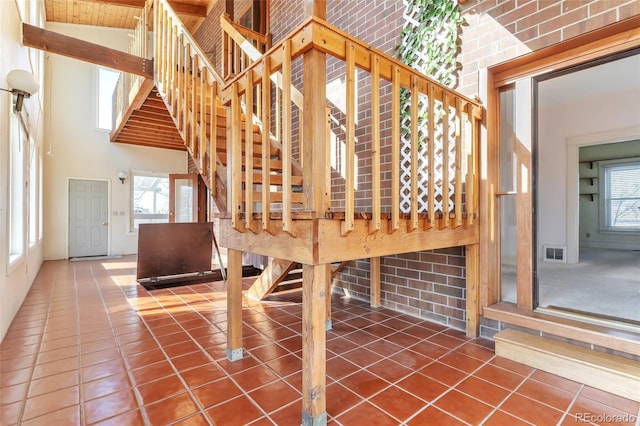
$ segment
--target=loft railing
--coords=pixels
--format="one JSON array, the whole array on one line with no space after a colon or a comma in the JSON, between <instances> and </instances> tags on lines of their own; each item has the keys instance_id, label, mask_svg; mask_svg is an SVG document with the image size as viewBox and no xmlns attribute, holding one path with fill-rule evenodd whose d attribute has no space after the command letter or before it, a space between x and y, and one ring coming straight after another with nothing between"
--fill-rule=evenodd
<instances>
[{"instance_id":1,"label":"loft railing","mask_svg":"<svg viewBox=\"0 0 640 426\"><path fill-rule=\"evenodd\" d=\"M227 13L220 16L220 24L223 31L223 53L222 57L223 65L223 78L228 79L243 72L246 68L258 59L270 46L270 36L259 33L232 21Z\"/></svg>"},{"instance_id":2,"label":"loft railing","mask_svg":"<svg viewBox=\"0 0 640 426\"><path fill-rule=\"evenodd\" d=\"M231 185L229 210L234 228L243 231L245 224L240 218L250 221L258 205L262 215L262 227L268 231L271 208L268 191L243 191L240 177L242 172L242 104L249 111L254 110L254 92L258 84L262 86L260 122L281 128L282 162L282 229L290 232L295 215L292 201L291 162L294 146L293 129L300 109L292 101L292 81L303 74L291 65L299 57L311 49L320 50L344 72L328 84L334 92L331 97L344 102L333 107L338 113L333 115L331 127L334 155L337 159L332 171L327 163L325 174L303 182L304 187L322 179L333 183L327 186L333 212L340 209L345 213L332 215L342 218L344 235L354 229L355 215L370 218L370 232L380 232L385 217L389 222L385 229L390 232L400 229L401 220L407 220L406 230L454 228L473 224L477 215L478 177L477 172L478 123L481 118L481 106L475 101L465 97L412 69L393 58L346 34L317 18L311 18L228 83L223 95L224 101L231 109ZM255 162L248 153L251 147L245 146L245 169L261 170L263 187L270 187L269 156L263 150L261 163ZM278 72L282 75L282 102L274 108L273 102L280 88L271 82ZM356 115L357 107L371 109L369 116ZM406 102L410 102L409 117L401 116ZM281 110L280 116L271 117L272 110ZM364 169L368 172L366 177L355 176ZM256 118L251 116L246 125L252 125ZM301 85L321 83L303 81ZM401 176L408 176L405 182L401 182ZM403 145L403 137L411 142ZM408 159L400 154L408 151ZM390 103L390 115L385 112ZM306 212L308 217L318 212Z\"/></svg>"},{"instance_id":3,"label":"loft railing","mask_svg":"<svg viewBox=\"0 0 640 426\"><path fill-rule=\"evenodd\" d=\"M154 72L157 89L164 100L184 141L187 148L212 194L216 192L216 174L218 167L216 144L219 130L217 118L222 107L217 100L223 80L199 46L166 0L154 0L154 47Z\"/></svg>"},{"instance_id":4,"label":"loft railing","mask_svg":"<svg viewBox=\"0 0 640 426\"><path fill-rule=\"evenodd\" d=\"M141 87L145 80L145 77L138 75L122 72L119 77L112 96L112 128L116 129L121 121L127 109L133 102ZM150 52L148 38L149 26L151 22L149 18L152 5L152 0L148 0L142 9L140 17L135 18L138 21L134 30L130 35L131 38L127 53L145 58L150 58Z\"/></svg>"}]
</instances>

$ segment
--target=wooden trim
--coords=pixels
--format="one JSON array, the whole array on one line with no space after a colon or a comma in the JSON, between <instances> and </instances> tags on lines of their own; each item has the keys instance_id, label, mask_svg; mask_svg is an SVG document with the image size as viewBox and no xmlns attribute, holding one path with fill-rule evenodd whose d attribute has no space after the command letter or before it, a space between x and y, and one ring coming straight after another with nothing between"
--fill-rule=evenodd
<instances>
[{"instance_id":1,"label":"wooden trim","mask_svg":"<svg viewBox=\"0 0 640 426\"><path fill-rule=\"evenodd\" d=\"M418 81L416 77L412 75L411 82L411 137L410 144L411 148L410 159L411 166L410 171L410 186L411 190L410 199L410 208L411 220L409 223L409 231L415 230L418 226L418 195L419 191L418 182L418 154L419 150L418 139L418 120L419 100ZM431 123L436 120L433 116Z\"/></svg>"},{"instance_id":2,"label":"wooden trim","mask_svg":"<svg viewBox=\"0 0 640 426\"><path fill-rule=\"evenodd\" d=\"M466 331L467 337L475 338L479 335L480 323L479 288L479 252L480 254L479 244L474 244L465 246L465 259L466 281L465 285L466 319Z\"/></svg>"},{"instance_id":3,"label":"wooden trim","mask_svg":"<svg viewBox=\"0 0 640 426\"><path fill-rule=\"evenodd\" d=\"M262 75L262 94L261 98L262 104L261 110L262 132L262 181L263 189L270 188L270 178L271 180L270 165L271 158L270 149L271 104L271 83L269 73L265 71L270 69L270 57L263 57L263 65L265 72ZM263 212L262 223L262 228L268 232L272 232L271 222L269 213L271 208L270 190L262 190L262 208Z\"/></svg>"},{"instance_id":4,"label":"wooden trim","mask_svg":"<svg viewBox=\"0 0 640 426\"><path fill-rule=\"evenodd\" d=\"M355 174L355 111L356 103L355 80L355 45L347 43L346 49L345 78L346 83L345 140L345 148L343 160L345 163L345 194L344 198L345 208L345 218L342 224L342 232L344 236L353 230L354 224L353 216L355 200Z\"/></svg>"},{"instance_id":5,"label":"wooden trim","mask_svg":"<svg viewBox=\"0 0 640 426\"><path fill-rule=\"evenodd\" d=\"M535 312L525 309L520 309L509 303L497 303L483 309L483 317L508 324L533 330L551 335L574 340L606 348L633 355L640 356L640 334L611 327L604 326L548 314Z\"/></svg>"},{"instance_id":6,"label":"wooden trim","mask_svg":"<svg viewBox=\"0 0 640 426\"><path fill-rule=\"evenodd\" d=\"M427 211L429 215L429 219L425 228L428 229L435 226L435 155L428 155L428 191L427 202L428 204ZM428 111L431 116L435 118L435 112L434 85L429 83L428 88ZM435 153L435 125L428 125L428 153Z\"/></svg>"},{"instance_id":7,"label":"wooden trim","mask_svg":"<svg viewBox=\"0 0 640 426\"><path fill-rule=\"evenodd\" d=\"M291 173L292 131L291 81L292 76L291 59L291 42L287 39L283 45L282 73L283 77L282 104L282 151L284 155L282 156L283 194L282 198L283 220L282 225L284 230L294 235L292 227L291 208L292 200ZM262 72L268 73L267 69Z\"/></svg>"},{"instance_id":8,"label":"wooden trim","mask_svg":"<svg viewBox=\"0 0 640 426\"><path fill-rule=\"evenodd\" d=\"M399 216L400 211L399 204L400 191L399 186L400 178L399 174L400 154L400 140L401 136L400 125L400 70L396 64L392 64L392 92L391 133L391 163L394 165L391 169L391 211L392 217L391 222L390 233L398 230L400 225Z\"/></svg>"},{"instance_id":9,"label":"wooden trim","mask_svg":"<svg viewBox=\"0 0 640 426\"><path fill-rule=\"evenodd\" d=\"M379 58L374 54L372 61L371 84L371 103L372 131L371 142L372 146L371 150L372 174L372 216L376 218L380 216L381 208L381 196L380 159L381 155L380 150L380 88L379 65ZM381 224L379 220L370 221L370 226L369 231L373 233L380 230Z\"/></svg>"}]
</instances>

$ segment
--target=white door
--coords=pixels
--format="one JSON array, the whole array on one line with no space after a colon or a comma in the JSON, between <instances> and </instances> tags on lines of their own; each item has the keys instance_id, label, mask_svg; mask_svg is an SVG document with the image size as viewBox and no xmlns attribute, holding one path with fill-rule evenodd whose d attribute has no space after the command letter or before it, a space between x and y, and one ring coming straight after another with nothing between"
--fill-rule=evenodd
<instances>
[{"instance_id":1,"label":"white door","mask_svg":"<svg viewBox=\"0 0 640 426\"><path fill-rule=\"evenodd\" d=\"M108 181L79 180L71 179L69 186L69 257L82 257L108 255Z\"/></svg>"}]
</instances>

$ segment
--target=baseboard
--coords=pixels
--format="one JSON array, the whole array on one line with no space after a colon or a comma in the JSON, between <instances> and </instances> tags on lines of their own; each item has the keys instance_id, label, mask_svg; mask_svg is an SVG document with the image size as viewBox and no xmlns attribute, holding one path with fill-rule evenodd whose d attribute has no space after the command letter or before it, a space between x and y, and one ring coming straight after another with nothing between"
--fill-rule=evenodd
<instances>
[{"instance_id":1,"label":"baseboard","mask_svg":"<svg viewBox=\"0 0 640 426\"><path fill-rule=\"evenodd\" d=\"M640 402L640 363L626 358L539 336L522 331L511 329L505 329L494 335L496 355L572 380L636 401Z\"/></svg>"}]
</instances>

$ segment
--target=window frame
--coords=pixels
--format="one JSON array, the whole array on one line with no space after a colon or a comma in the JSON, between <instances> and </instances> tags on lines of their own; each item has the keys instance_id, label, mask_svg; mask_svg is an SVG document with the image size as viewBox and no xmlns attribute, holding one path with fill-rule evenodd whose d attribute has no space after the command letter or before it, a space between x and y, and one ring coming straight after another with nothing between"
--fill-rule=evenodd
<instances>
[{"instance_id":1,"label":"window frame","mask_svg":"<svg viewBox=\"0 0 640 426\"><path fill-rule=\"evenodd\" d=\"M166 172L130 171L129 175L130 177L129 215L130 218L129 223L129 233L137 233L138 231L135 220L140 218L141 215L149 216L148 219L164 219L166 215L166 221L154 223L169 223L169 214L170 210L169 199L170 188L169 177L170 173ZM135 184L136 177L163 178L167 181L167 214L152 213L148 214L138 213L135 212L135 202L134 197L136 193ZM144 223L153 223L151 222L141 222Z\"/></svg>"},{"instance_id":2,"label":"window frame","mask_svg":"<svg viewBox=\"0 0 640 426\"><path fill-rule=\"evenodd\" d=\"M632 157L622 159L599 161L599 198L599 211L600 233L607 233L634 234L640 234L640 226L634 227L628 227L612 226L610 223L610 204L611 200L609 194L609 171L615 168L631 165L636 165L640 170L640 157ZM640 199L640 193L638 198Z\"/></svg>"},{"instance_id":3,"label":"window frame","mask_svg":"<svg viewBox=\"0 0 640 426\"><path fill-rule=\"evenodd\" d=\"M113 94L121 73L106 67L97 67L96 74L96 128L98 131L111 132L113 128ZM102 127L101 119L102 113L102 103L103 99L102 95L102 79L101 77L103 72L112 74L117 77L115 83L108 100L110 115L109 127Z\"/></svg>"},{"instance_id":4,"label":"window frame","mask_svg":"<svg viewBox=\"0 0 640 426\"><path fill-rule=\"evenodd\" d=\"M30 144L30 138L27 125L23 116L26 112L15 112L11 113L10 126L9 166L8 181L8 214L7 259L8 271L11 272L24 258L28 241L27 228L27 208L26 204L29 194L25 187L28 156L26 154Z\"/></svg>"}]
</instances>

